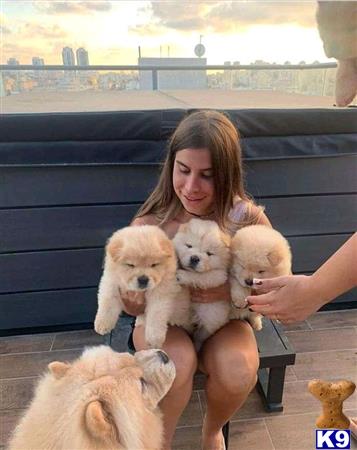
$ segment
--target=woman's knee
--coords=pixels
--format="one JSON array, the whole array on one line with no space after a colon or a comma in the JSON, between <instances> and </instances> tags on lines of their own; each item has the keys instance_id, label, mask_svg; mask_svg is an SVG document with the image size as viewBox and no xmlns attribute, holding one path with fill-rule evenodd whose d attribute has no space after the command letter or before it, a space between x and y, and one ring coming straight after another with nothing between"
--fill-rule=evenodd
<instances>
[{"instance_id":1,"label":"woman's knee","mask_svg":"<svg viewBox=\"0 0 357 450\"><path fill-rule=\"evenodd\" d=\"M176 376L172 389L178 388L188 383L192 383L193 377L197 370L197 356L191 340L183 330L177 329L170 329L170 330L163 348L174 362L176 369Z\"/></svg>"},{"instance_id":2,"label":"woman's knee","mask_svg":"<svg viewBox=\"0 0 357 450\"><path fill-rule=\"evenodd\" d=\"M257 373L259 362L255 357L255 355L248 355L244 353L236 353L225 359L212 364L212 369L209 374L210 380L229 395L243 395L249 393L255 385L257 380Z\"/></svg>"}]
</instances>

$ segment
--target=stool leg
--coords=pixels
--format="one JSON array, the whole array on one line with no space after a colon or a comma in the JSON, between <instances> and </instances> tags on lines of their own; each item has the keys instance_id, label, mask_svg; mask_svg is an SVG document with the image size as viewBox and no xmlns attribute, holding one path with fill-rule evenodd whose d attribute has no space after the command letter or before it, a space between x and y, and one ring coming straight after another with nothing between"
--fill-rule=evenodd
<instances>
[{"instance_id":1,"label":"stool leg","mask_svg":"<svg viewBox=\"0 0 357 450\"><path fill-rule=\"evenodd\" d=\"M226 450L228 450L229 440L229 421L223 426L222 430L225 443L225 446Z\"/></svg>"}]
</instances>

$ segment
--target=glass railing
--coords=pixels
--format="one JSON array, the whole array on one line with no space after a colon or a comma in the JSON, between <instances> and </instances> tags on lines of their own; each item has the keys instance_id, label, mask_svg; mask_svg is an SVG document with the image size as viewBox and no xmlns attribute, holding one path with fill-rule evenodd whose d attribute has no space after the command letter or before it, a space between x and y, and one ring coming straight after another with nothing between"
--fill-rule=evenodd
<instances>
[{"instance_id":1,"label":"glass railing","mask_svg":"<svg viewBox=\"0 0 357 450\"><path fill-rule=\"evenodd\" d=\"M319 64L279 65L274 64L250 65L161 65L69 66L0 65L0 100L2 113L27 113L65 111L80 111L187 108L292 108L329 107L334 105L334 87L336 71L336 63Z\"/></svg>"}]
</instances>

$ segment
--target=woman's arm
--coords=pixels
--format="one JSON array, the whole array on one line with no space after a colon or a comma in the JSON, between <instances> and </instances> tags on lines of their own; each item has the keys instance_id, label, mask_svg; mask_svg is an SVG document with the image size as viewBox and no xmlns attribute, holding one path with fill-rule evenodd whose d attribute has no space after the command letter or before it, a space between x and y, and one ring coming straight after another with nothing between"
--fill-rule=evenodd
<instances>
[{"instance_id":1,"label":"woman's arm","mask_svg":"<svg viewBox=\"0 0 357 450\"><path fill-rule=\"evenodd\" d=\"M254 285L255 292L262 295L249 296L247 300L252 310L272 318L277 318L284 323L289 323L306 319L309 315L315 312L322 306L357 285L357 233L356 233L338 250L311 276L295 275L266 280L258 280Z\"/></svg>"}]
</instances>

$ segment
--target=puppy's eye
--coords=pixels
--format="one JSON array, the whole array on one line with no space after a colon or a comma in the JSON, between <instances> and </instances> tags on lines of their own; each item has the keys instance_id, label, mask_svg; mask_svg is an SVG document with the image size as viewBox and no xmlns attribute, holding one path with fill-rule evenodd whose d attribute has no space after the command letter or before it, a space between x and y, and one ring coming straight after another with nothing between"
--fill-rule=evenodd
<instances>
[{"instance_id":1,"label":"puppy's eye","mask_svg":"<svg viewBox=\"0 0 357 450\"><path fill-rule=\"evenodd\" d=\"M134 264L126 263L125 264L126 266L130 268L134 268L136 266Z\"/></svg>"},{"instance_id":2,"label":"puppy's eye","mask_svg":"<svg viewBox=\"0 0 357 450\"><path fill-rule=\"evenodd\" d=\"M260 274L264 274L265 272L265 270L261 270L257 272Z\"/></svg>"},{"instance_id":3,"label":"puppy's eye","mask_svg":"<svg viewBox=\"0 0 357 450\"><path fill-rule=\"evenodd\" d=\"M145 379L141 377L140 380L142 392L143 390L144 392L147 387L147 383Z\"/></svg>"},{"instance_id":4,"label":"puppy's eye","mask_svg":"<svg viewBox=\"0 0 357 450\"><path fill-rule=\"evenodd\" d=\"M160 263L155 263L151 264L151 267L153 268L159 266Z\"/></svg>"},{"instance_id":5,"label":"puppy's eye","mask_svg":"<svg viewBox=\"0 0 357 450\"><path fill-rule=\"evenodd\" d=\"M185 244L187 248L192 248L192 245L190 244L186 244L188 243Z\"/></svg>"},{"instance_id":6,"label":"puppy's eye","mask_svg":"<svg viewBox=\"0 0 357 450\"><path fill-rule=\"evenodd\" d=\"M213 256L214 254L208 251L205 253L209 256Z\"/></svg>"}]
</instances>

